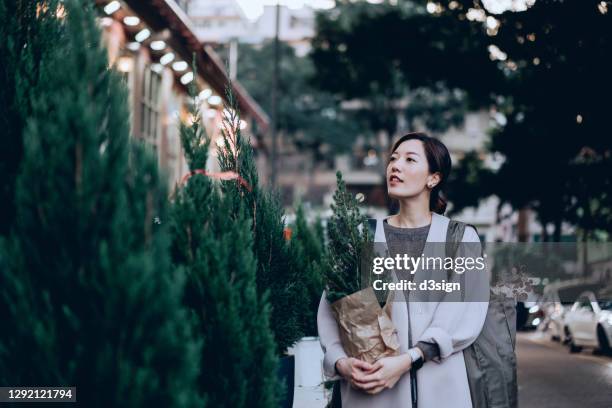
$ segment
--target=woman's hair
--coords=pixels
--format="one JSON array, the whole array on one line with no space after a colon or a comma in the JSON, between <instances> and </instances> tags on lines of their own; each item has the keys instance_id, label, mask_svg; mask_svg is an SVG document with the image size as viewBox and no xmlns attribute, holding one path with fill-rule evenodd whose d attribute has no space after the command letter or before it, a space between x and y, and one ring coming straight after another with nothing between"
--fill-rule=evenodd
<instances>
[{"instance_id":1,"label":"woman's hair","mask_svg":"<svg viewBox=\"0 0 612 408\"><path fill-rule=\"evenodd\" d=\"M437 172L440 174L440 181L432 190L430 196L430 210L443 215L447 206L447 199L445 193L445 188L451 169L451 158L447 147L440 141L421 132L413 132L405 135L398 139L394 144L389 154L389 157L405 141L416 139L421 141L423 145L427 160L430 174Z\"/></svg>"}]
</instances>

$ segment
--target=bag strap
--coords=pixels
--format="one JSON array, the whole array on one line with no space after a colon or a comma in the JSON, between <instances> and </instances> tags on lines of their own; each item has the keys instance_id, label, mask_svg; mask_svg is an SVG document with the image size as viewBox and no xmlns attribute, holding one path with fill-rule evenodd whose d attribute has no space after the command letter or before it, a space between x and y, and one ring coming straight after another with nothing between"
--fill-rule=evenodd
<instances>
[{"instance_id":1,"label":"bag strap","mask_svg":"<svg viewBox=\"0 0 612 408\"><path fill-rule=\"evenodd\" d=\"M445 249L445 255L454 258L457 254L458 248L463 239L466 227L469 226L473 228L477 232L476 226L455 220L450 220L447 231ZM465 275L460 273L461 297L462 301L465 301ZM447 279L451 282L453 270L449 270Z\"/></svg>"}]
</instances>

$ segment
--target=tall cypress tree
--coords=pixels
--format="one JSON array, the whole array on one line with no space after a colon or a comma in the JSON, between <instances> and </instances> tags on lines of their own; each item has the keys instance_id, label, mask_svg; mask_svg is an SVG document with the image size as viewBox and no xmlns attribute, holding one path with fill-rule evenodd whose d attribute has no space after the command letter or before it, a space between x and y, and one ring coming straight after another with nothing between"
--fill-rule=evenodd
<instances>
[{"instance_id":1,"label":"tall cypress tree","mask_svg":"<svg viewBox=\"0 0 612 408\"><path fill-rule=\"evenodd\" d=\"M194 383L198 373L199 343L193 339L191 322L180 302L184 278L171 268L165 219L166 192L158 175L156 159L140 145L130 148L127 94L119 76L107 67L106 51L102 47L91 4L64 0L65 18L53 19L54 8L49 21L59 33L48 40L57 44L53 52L42 55L36 96L22 133L24 150L16 185L16 221L9 237L0 241L0 320L11 330L0 330L0 383L7 385L76 386L78 403L90 407L130 406L191 407L202 405Z\"/></svg>"},{"instance_id":2,"label":"tall cypress tree","mask_svg":"<svg viewBox=\"0 0 612 408\"><path fill-rule=\"evenodd\" d=\"M302 315L305 305L297 301L303 292L303 281L293 266L289 246L284 237L284 215L280 199L276 193L264 190L260 187L252 148L249 139L242 134L240 127L240 116L234 95L228 86L227 97L228 102L224 113L224 127L222 131L224 138L224 146L219 149L219 163L222 170L236 172L246 181L250 188L236 181L227 181L222 183L223 191L232 200L234 212L239 213L244 207L252 220L253 242L257 265L257 288L261 296L269 296L272 307L271 325L279 354L283 353L302 336Z\"/></svg>"},{"instance_id":3,"label":"tall cypress tree","mask_svg":"<svg viewBox=\"0 0 612 408\"><path fill-rule=\"evenodd\" d=\"M290 242L290 247L291 257L296 273L303 282L303 290L300 303L303 310L301 314L301 323L304 334L308 336L317 336L317 322L316 322L318 306L323 288L323 273L325 254L325 247L322 235L317 235L322 232L317 230L317 224L312 226L308 225L304 212L303 206L299 204L296 211L296 219Z\"/></svg>"},{"instance_id":4,"label":"tall cypress tree","mask_svg":"<svg viewBox=\"0 0 612 408\"><path fill-rule=\"evenodd\" d=\"M47 7L40 7L40 3L26 0L0 0L0 74L0 128L2 132L0 138L0 235L6 235L12 227L15 219L15 182L23 152L23 131L32 108L33 102L37 100L36 94L44 85L51 86L42 82L41 62L45 61L48 55L54 53L61 42L61 29L56 22L57 0L46 0Z\"/></svg>"},{"instance_id":5,"label":"tall cypress tree","mask_svg":"<svg viewBox=\"0 0 612 408\"><path fill-rule=\"evenodd\" d=\"M197 320L197 334L204 342L201 358L203 368L198 383L210 406L245 407L273 407L277 404L276 363L273 338L269 325L270 309L266 299L259 296L256 290L256 260L253 253L253 240L248 213L242 209L233 213L231 197L220 194L218 187L205 175L198 171L205 170L208 157L209 141L201 126L197 102L189 106L194 119L190 126L181 123L180 133L186 157L192 174L184 186L178 186L172 212L173 252L174 261L185 268L188 274L185 301Z\"/></svg>"}]
</instances>

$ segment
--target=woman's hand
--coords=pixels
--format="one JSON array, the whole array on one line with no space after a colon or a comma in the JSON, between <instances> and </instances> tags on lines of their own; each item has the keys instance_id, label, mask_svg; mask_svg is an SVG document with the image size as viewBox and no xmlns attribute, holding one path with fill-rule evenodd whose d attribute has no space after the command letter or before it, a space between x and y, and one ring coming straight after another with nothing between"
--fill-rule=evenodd
<instances>
[{"instance_id":1,"label":"woman's hand","mask_svg":"<svg viewBox=\"0 0 612 408\"><path fill-rule=\"evenodd\" d=\"M350 382L355 388L361 388L357 386L359 380L360 381L365 378L366 374L372 372L373 368L373 365L364 361L354 358L350 357L346 357L341 359L336 362L336 368L340 375Z\"/></svg>"},{"instance_id":2,"label":"woman's hand","mask_svg":"<svg viewBox=\"0 0 612 408\"><path fill-rule=\"evenodd\" d=\"M409 354L401 354L403 355L382 358L372 365L372 369L364 376L359 377L355 385L359 388L370 394L376 394L387 388L393 388L403 374L410 370L412 360Z\"/></svg>"}]
</instances>

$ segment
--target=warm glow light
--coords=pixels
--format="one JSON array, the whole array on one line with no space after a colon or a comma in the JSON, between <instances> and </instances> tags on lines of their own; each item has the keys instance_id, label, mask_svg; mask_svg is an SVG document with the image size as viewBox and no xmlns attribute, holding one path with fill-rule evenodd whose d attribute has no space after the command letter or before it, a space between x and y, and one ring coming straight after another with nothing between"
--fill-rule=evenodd
<instances>
[{"instance_id":1,"label":"warm glow light","mask_svg":"<svg viewBox=\"0 0 612 408\"><path fill-rule=\"evenodd\" d=\"M449 9L453 10L458 8L459 7L459 3L456 1L451 1L449 4Z\"/></svg>"},{"instance_id":2,"label":"warm glow light","mask_svg":"<svg viewBox=\"0 0 612 408\"><path fill-rule=\"evenodd\" d=\"M184 85L186 85L192 81L193 81L194 77L194 76L193 72L187 72L187 73L182 76L181 75L180 82Z\"/></svg>"},{"instance_id":3,"label":"warm glow light","mask_svg":"<svg viewBox=\"0 0 612 408\"><path fill-rule=\"evenodd\" d=\"M527 35L527 39L532 42L533 42L536 40L536 36L535 33L532 33Z\"/></svg>"},{"instance_id":4,"label":"warm glow light","mask_svg":"<svg viewBox=\"0 0 612 408\"><path fill-rule=\"evenodd\" d=\"M120 6L120 5L119 1L113 0L115 1L112 1L105 6L103 10L108 15L110 15L119 10Z\"/></svg>"},{"instance_id":5,"label":"warm glow light","mask_svg":"<svg viewBox=\"0 0 612 408\"><path fill-rule=\"evenodd\" d=\"M159 74L160 73L163 71L163 66L161 64L155 63L151 65L151 70Z\"/></svg>"},{"instance_id":6,"label":"warm glow light","mask_svg":"<svg viewBox=\"0 0 612 408\"><path fill-rule=\"evenodd\" d=\"M537 66L538 65L540 64L540 59L538 57L534 57L533 60L533 64Z\"/></svg>"},{"instance_id":7,"label":"warm glow light","mask_svg":"<svg viewBox=\"0 0 612 408\"><path fill-rule=\"evenodd\" d=\"M140 47L140 44L137 42L131 42L126 45L126 46L129 50L134 51L138 51Z\"/></svg>"},{"instance_id":8,"label":"warm glow light","mask_svg":"<svg viewBox=\"0 0 612 408\"><path fill-rule=\"evenodd\" d=\"M240 128L241 130L245 130L246 129L248 125L246 121L241 119L240 122Z\"/></svg>"},{"instance_id":9,"label":"warm glow light","mask_svg":"<svg viewBox=\"0 0 612 408\"><path fill-rule=\"evenodd\" d=\"M185 70L188 68L188 64L184 61L177 61L172 64L172 69L178 72L180 72Z\"/></svg>"},{"instance_id":10,"label":"warm glow light","mask_svg":"<svg viewBox=\"0 0 612 408\"><path fill-rule=\"evenodd\" d=\"M128 25L129 26L136 26L140 23L140 19L138 17L134 16L125 16L123 20L124 24Z\"/></svg>"},{"instance_id":11,"label":"warm glow light","mask_svg":"<svg viewBox=\"0 0 612 408\"><path fill-rule=\"evenodd\" d=\"M163 41L161 40L151 41L150 48L153 50L158 51L162 50L166 47L166 43Z\"/></svg>"},{"instance_id":12,"label":"warm glow light","mask_svg":"<svg viewBox=\"0 0 612 408\"><path fill-rule=\"evenodd\" d=\"M150 37L151 33L149 29L145 28L136 34L135 37L136 41L141 42L145 41L146 39Z\"/></svg>"},{"instance_id":13,"label":"warm glow light","mask_svg":"<svg viewBox=\"0 0 612 408\"><path fill-rule=\"evenodd\" d=\"M206 88L199 93L198 98L202 101L206 100L208 98L212 95L212 91L210 88Z\"/></svg>"},{"instance_id":14,"label":"warm glow light","mask_svg":"<svg viewBox=\"0 0 612 408\"><path fill-rule=\"evenodd\" d=\"M170 52L165 54L160 58L160 62L162 65L166 65L173 61L175 57L174 53Z\"/></svg>"},{"instance_id":15,"label":"warm glow light","mask_svg":"<svg viewBox=\"0 0 612 408\"><path fill-rule=\"evenodd\" d=\"M107 27L111 26L114 20L112 18L108 17L103 17L100 19L100 23L102 27Z\"/></svg>"},{"instance_id":16,"label":"warm glow light","mask_svg":"<svg viewBox=\"0 0 612 408\"><path fill-rule=\"evenodd\" d=\"M129 57L123 56L118 59L117 64L117 69L122 72L126 73L131 71L133 67L134 63L133 59Z\"/></svg>"},{"instance_id":17,"label":"warm glow light","mask_svg":"<svg viewBox=\"0 0 612 408\"><path fill-rule=\"evenodd\" d=\"M213 95L208 98L208 103L211 105L219 105L222 101L221 97L217 95Z\"/></svg>"},{"instance_id":18,"label":"warm glow light","mask_svg":"<svg viewBox=\"0 0 612 408\"><path fill-rule=\"evenodd\" d=\"M576 117L576 121L579 125L580 124L583 122L583 118L582 115L578 114Z\"/></svg>"},{"instance_id":19,"label":"warm glow light","mask_svg":"<svg viewBox=\"0 0 612 408\"><path fill-rule=\"evenodd\" d=\"M221 136L217 138L215 142L218 147L224 147L225 143L224 140L225 139Z\"/></svg>"}]
</instances>

